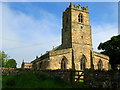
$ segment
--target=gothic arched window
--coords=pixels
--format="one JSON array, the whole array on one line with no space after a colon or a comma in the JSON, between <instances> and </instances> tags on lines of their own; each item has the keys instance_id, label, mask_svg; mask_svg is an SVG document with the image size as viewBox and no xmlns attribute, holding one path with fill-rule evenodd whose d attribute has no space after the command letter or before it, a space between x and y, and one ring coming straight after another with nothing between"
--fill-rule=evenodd
<instances>
[{"instance_id":1,"label":"gothic arched window","mask_svg":"<svg viewBox=\"0 0 120 90\"><path fill-rule=\"evenodd\" d=\"M103 64L101 60L99 60L98 65L98 70L102 70L103 68Z\"/></svg>"},{"instance_id":2,"label":"gothic arched window","mask_svg":"<svg viewBox=\"0 0 120 90\"><path fill-rule=\"evenodd\" d=\"M42 62L40 62L39 65L39 69L42 69Z\"/></svg>"},{"instance_id":3,"label":"gothic arched window","mask_svg":"<svg viewBox=\"0 0 120 90\"><path fill-rule=\"evenodd\" d=\"M82 24L83 20L83 15L80 13L78 16L78 22L81 22Z\"/></svg>"},{"instance_id":4,"label":"gothic arched window","mask_svg":"<svg viewBox=\"0 0 120 90\"><path fill-rule=\"evenodd\" d=\"M80 61L80 70L85 70L86 66L86 57L83 55Z\"/></svg>"},{"instance_id":5,"label":"gothic arched window","mask_svg":"<svg viewBox=\"0 0 120 90\"><path fill-rule=\"evenodd\" d=\"M67 60L64 56L61 62L61 69L63 70L67 69Z\"/></svg>"}]
</instances>

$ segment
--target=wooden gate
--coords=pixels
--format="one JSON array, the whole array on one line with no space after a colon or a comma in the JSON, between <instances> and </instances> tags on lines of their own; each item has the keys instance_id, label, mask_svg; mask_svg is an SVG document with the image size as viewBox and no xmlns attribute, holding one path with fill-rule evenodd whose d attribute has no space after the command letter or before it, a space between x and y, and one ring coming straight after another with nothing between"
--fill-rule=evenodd
<instances>
[{"instance_id":1,"label":"wooden gate","mask_svg":"<svg viewBox=\"0 0 120 90\"><path fill-rule=\"evenodd\" d=\"M81 80L84 80L84 71L75 71L75 81L78 82Z\"/></svg>"}]
</instances>

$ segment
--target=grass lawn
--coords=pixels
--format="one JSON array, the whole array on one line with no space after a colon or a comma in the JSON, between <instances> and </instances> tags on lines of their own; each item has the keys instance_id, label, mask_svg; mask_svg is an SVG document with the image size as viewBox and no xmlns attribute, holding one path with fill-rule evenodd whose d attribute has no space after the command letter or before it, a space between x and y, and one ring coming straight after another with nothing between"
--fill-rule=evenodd
<instances>
[{"instance_id":1,"label":"grass lawn","mask_svg":"<svg viewBox=\"0 0 120 90\"><path fill-rule=\"evenodd\" d=\"M74 88L72 87L77 88L84 88L86 90L85 88L89 88L88 86L84 85L84 81L82 80L77 83L74 84L76 85L71 86L73 85L71 85L67 82L62 79L55 77L54 78L48 77L49 76L43 74L39 72L23 72L25 73L15 74L17 75L2 76L2 88Z\"/></svg>"},{"instance_id":2,"label":"grass lawn","mask_svg":"<svg viewBox=\"0 0 120 90\"><path fill-rule=\"evenodd\" d=\"M3 76L2 79L2 87L5 88L72 88L69 83L59 78L51 78L45 75L38 72L33 72L35 73L29 72L25 72L27 73L23 73L15 75Z\"/></svg>"}]
</instances>

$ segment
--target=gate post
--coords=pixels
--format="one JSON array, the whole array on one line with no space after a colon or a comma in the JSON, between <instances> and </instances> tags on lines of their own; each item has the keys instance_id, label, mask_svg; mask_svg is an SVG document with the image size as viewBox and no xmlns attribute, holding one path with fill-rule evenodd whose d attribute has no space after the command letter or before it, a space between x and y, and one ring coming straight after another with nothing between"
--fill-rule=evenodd
<instances>
[{"instance_id":1,"label":"gate post","mask_svg":"<svg viewBox=\"0 0 120 90\"><path fill-rule=\"evenodd\" d=\"M70 70L70 81L71 85L73 85L75 81L75 70Z\"/></svg>"}]
</instances>

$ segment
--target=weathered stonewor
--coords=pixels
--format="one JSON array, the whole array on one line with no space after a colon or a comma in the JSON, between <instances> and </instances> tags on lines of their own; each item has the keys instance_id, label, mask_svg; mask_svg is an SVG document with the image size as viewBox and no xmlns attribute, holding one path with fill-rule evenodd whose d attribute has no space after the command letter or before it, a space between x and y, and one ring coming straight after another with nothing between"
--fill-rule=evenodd
<instances>
[{"instance_id":1,"label":"weathered stonewor","mask_svg":"<svg viewBox=\"0 0 120 90\"><path fill-rule=\"evenodd\" d=\"M68 69L70 70L60 70L62 69L56 70L38 70L40 69L36 70L32 69L28 68L30 69L26 68L3 68L1 69L0 70L2 71L2 75L14 75L26 72L40 72L47 75L47 76L52 77L57 77L65 80L71 83L75 82L74 81L74 73L75 71Z\"/></svg>"},{"instance_id":2,"label":"weathered stonewor","mask_svg":"<svg viewBox=\"0 0 120 90\"><path fill-rule=\"evenodd\" d=\"M32 70L33 69L29 69L23 68L25 69L21 68L0 68L1 72L2 70L2 75L14 75L20 73L27 72L31 72Z\"/></svg>"},{"instance_id":3,"label":"weathered stonewor","mask_svg":"<svg viewBox=\"0 0 120 90\"><path fill-rule=\"evenodd\" d=\"M105 71L86 69L83 73L84 77L81 79L83 79L85 84L88 85L92 86L94 88L118 88L116 89L120 88L120 70L112 71L113 70ZM63 70L60 69L56 70L39 70L27 69L19 68L15 68L13 69L2 69L2 75L13 75L25 72L40 72L44 74L45 74L50 77L57 77L65 80L71 83L72 84L74 84L75 80L75 79L79 78L78 79L79 82L80 78L77 74L78 77L76 78L76 73L78 73L78 71L80 76L82 74L80 73L82 71L71 70L73 69Z\"/></svg>"},{"instance_id":4,"label":"weathered stonewor","mask_svg":"<svg viewBox=\"0 0 120 90\"><path fill-rule=\"evenodd\" d=\"M74 81L74 73L76 72L70 69L66 70L57 69L59 70L39 70L42 72L47 75L51 77L57 77L65 80L71 83L71 85Z\"/></svg>"},{"instance_id":5,"label":"weathered stonewor","mask_svg":"<svg viewBox=\"0 0 120 90\"><path fill-rule=\"evenodd\" d=\"M85 70L84 75L85 84L87 85L91 85L92 87L99 88L118 88L116 89L120 88L120 71L119 70L113 71L114 70L107 71L93 70Z\"/></svg>"},{"instance_id":6,"label":"weathered stonewor","mask_svg":"<svg viewBox=\"0 0 120 90\"><path fill-rule=\"evenodd\" d=\"M52 70L61 69L67 69L84 70L85 68L90 69L96 69L94 70L100 69L109 70L111 67L109 63L109 57L100 53L93 51L92 46L92 34L90 22L89 13L88 7L83 7L80 5L75 5L71 3L70 4L63 12L62 19L62 32L61 45L58 46L49 51L48 51L44 54L40 56L38 56L30 63L28 64L31 65L32 63L32 68L37 69L47 70L52 69ZM24 63L23 68L26 68L27 64Z\"/></svg>"}]
</instances>

